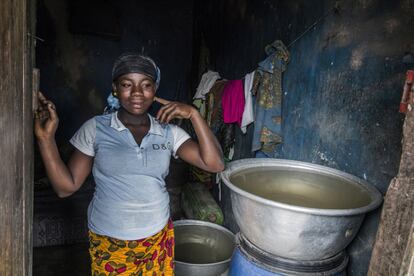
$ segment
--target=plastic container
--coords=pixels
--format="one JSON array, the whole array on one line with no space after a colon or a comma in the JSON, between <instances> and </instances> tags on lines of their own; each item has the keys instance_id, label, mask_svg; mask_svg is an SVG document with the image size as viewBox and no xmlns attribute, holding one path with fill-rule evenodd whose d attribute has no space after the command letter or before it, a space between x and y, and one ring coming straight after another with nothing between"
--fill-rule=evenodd
<instances>
[{"instance_id":1,"label":"plastic container","mask_svg":"<svg viewBox=\"0 0 414 276\"><path fill-rule=\"evenodd\" d=\"M316 261L300 261L282 258L270 254L256 247L239 234L237 236L237 245L231 260L229 272L229 276L254 276L258 275L263 276L301 275L306 276L346 276L346 271L345 270L348 263L348 257L343 251L333 257L324 260Z\"/></svg>"}]
</instances>

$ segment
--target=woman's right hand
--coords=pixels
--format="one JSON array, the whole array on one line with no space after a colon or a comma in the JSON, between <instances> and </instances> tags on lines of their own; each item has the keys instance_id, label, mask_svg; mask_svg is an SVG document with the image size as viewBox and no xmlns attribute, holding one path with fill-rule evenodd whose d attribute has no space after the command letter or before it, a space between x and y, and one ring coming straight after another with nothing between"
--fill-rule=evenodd
<instances>
[{"instance_id":1,"label":"woman's right hand","mask_svg":"<svg viewBox=\"0 0 414 276\"><path fill-rule=\"evenodd\" d=\"M38 108L35 113L35 117L34 130L36 137L40 140L45 140L54 138L58 126L59 120L56 110L55 105L50 101L45 98L43 94L39 90L38 95Z\"/></svg>"}]
</instances>

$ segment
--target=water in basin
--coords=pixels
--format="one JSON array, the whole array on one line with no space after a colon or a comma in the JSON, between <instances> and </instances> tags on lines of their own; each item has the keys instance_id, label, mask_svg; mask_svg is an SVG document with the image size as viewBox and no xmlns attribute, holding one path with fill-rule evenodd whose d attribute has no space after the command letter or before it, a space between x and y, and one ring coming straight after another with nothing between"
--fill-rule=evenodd
<instances>
[{"instance_id":1,"label":"water in basin","mask_svg":"<svg viewBox=\"0 0 414 276\"><path fill-rule=\"evenodd\" d=\"M230 258L234 247L234 238L217 229L209 227L196 225L181 225L176 227L175 228L175 260L182 262L196 264L206 264L220 262L224 261Z\"/></svg>"},{"instance_id":2,"label":"water in basin","mask_svg":"<svg viewBox=\"0 0 414 276\"><path fill-rule=\"evenodd\" d=\"M256 167L239 171L234 173L229 177L232 184L245 191L263 198L278 202L304 207L323 209L350 209L364 207L370 203L371 199L367 190L358 184L333 175L321 174L314 172L267 167Z\"/></svg>"},{"instance_id":3,"label":"water in basin","mask_svg":"<svg viewBox=\"0 0 414 276\"><path fill-rule=\"evenodd\" d=\"M202 264L219 262L225 260L227 256L225 258L222 253L217 251L217 249L212 247L207 244L194 242L192 243L185 243L177 244L175 248L175 259L178 261L196 264Z\"/></svg>"}]
</instances>

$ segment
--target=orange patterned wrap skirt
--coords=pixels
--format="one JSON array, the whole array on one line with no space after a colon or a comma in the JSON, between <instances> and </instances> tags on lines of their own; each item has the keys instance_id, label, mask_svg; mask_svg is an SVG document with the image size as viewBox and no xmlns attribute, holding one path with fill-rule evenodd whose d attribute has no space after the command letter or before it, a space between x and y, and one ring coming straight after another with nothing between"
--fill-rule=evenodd
<instances>
[{"instance_id":1,"label":"orange patterned wrap skirt","mask_svg":"<svg viewBox=\"0 0 414 276\"><path fill-rule=\"evenodd\" d=\"M167 225L158 233L150 237L139 240L120 240L105 236L99 235L89 231L90 246L89 251L91 258L91 268L93 276L106 276L121 275L144 276L167 276L174 275L174 231L172 222L170 220Z\"/></svg>"}]
</instances>

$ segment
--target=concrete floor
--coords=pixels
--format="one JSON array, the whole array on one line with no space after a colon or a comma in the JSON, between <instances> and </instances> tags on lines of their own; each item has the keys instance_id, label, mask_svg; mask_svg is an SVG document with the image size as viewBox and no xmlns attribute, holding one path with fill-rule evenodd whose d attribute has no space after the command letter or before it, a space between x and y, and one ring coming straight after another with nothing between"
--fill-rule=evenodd
<instances>
[{"instance_id":1,"label":"concrete floor","mask_svg":"<svg viewBox=\"0 0 414 276\"><path fill-rule=\"evenodd\" d=\"M54 275L65 276L74 275L81 276L86 275L90 276L90 261L88 249L89 245L88 243L78 244L61 246L39 247L33 249L33 276L56 276Z\"/></svg>"},{"instance_id":2,"label":"concrete floor","mask_svg":"<svg viewBox=\"0 0 414 276\"><path fill-rule=\"evenodd\" d=\"M88 250L89 244L87 243L78 244L61 246L39 247L34 248L33 253L33 276L74 276L72 275L81 276L90 276L90 259ZM228 270L222 274L219 276L228 276Z\"/></svg>"}]
</instances>

